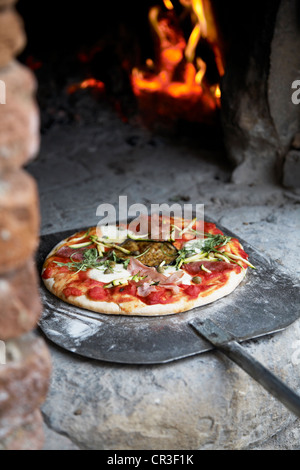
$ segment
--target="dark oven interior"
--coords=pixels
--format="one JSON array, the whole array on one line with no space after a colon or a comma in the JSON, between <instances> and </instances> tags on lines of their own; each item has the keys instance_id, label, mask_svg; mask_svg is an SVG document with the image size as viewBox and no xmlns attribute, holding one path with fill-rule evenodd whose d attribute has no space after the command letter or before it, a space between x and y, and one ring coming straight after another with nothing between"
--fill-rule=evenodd
<instances>
[{"instance_id":1,"label":"dark oven interior","mask_svg":"<svg viewBox=\"0 0 300 470\"><path fill-rule=\"evenodd\" d=\"M289 169L289 151L294 150L293 143L299 129L299 111L291 100L291 84L297 75L298 60L295 50L299 41L298 8L296 3L283 1L249 2L223 1L217 0L198 2L206 15L206 25L201 24L201 14L191 2L152 1L142 2L97 3L91 2L66 8L56 1L48 5L20 3L19 9L25 21L29 42L20 59L34 70L39 81L38 96L41 110L42 130L46 132L53 124L70 124L78 122L95 122L100 109L99 100L109 101L123 121L139 120L154 132L177 135L182 132L194 139L198 136L199 147L217 142L224 148L225 159L233 165L231 179L237 183L262 183L277 182L290 186L296 185ZM201 73L204 63L201 97L196 89L197 79L191 75ZM199 23L202 30L194 45L190 45L193 29ZM189 91L174 90L174 82L190 84ZM162 80L173 86L169 95ZM138 90L138 80L145 80Z\"/></svg>"}]
</instances>

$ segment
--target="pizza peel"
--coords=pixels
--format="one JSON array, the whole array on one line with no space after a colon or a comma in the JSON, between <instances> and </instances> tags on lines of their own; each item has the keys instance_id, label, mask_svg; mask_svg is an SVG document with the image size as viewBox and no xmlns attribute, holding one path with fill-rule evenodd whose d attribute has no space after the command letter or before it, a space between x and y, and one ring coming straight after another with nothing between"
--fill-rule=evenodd
<instances>
[{"instance_id":1,"label":"pizza peel","mask_svg":"<svg viewBox=\"0 0 300 470\"><path fill-rule=\"evenodd\" d=\"M213 303L174 315L147 317L99 314L65 303L49 292L41 281L41 295L44 308L39 324L42 331L49 340L66 350L87 358L115 363L143 365L162 364L218 349L236 363L295 414L300 418L300 397L260 363L250 356L241 343L252 339L277 333L285 329L300 317L299 283L291 274L229 230L217 224L225 234L239 239L256 270L249 269L245 278L235 291ZM57 243L78 231L87 229L85 227L45 235L41 237L37 260L38 268L40 272L45 258Z\"/></svg>"}]
</instances>

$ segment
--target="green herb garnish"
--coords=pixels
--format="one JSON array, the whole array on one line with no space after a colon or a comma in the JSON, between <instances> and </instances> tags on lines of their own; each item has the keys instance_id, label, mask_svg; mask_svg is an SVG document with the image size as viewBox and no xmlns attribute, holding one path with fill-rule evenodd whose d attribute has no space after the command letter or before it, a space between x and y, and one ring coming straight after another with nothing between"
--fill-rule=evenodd
<instances>
[{"instance_id":1,"label":"green herb garnish","mask_svg":"<svg viewBox=\"0 0 300 470\"><path fill-rule=\"evenodd\" d=\"M130 258L126 258L128 259L122 260L123 262L124 268L128 269L127 268L130 261Z\"/></svg>"},{"instance_id":2,"label":"green herb garnish","mask_svg":"<svg viewBox=\"0 0 300 470\"><path fill-rule=\"evenodd\" d=\"M231 241L232 237L219 234L215 235L210 234L206 232L206 238L194 242L192 246L185 246L180 250L178 252L178 256L176 260L175 264L177 271L181 267L183 263L188 263L201 260L207 258L208 261L216 261L219 259L232 263L237 264L242 267L244 267L239 263L242 262L254 269L256 269L250 262L237 255L225 252L221 252L216 249L224 246ZM214 257L211 255L214 254Z\"/></svg>"},{"instance_id":3,"label":"green herb garnish","mask_svg":"<svg viewBox=\"0 0 300 470\"><path fill-rule=\"evenodd\" d=\"M214 247L225 246L231 239L231 237L218 234L217 235L207 234L207 238L203 239L196 240L193 244L193 246L185 246L180 250L178 251L178 255L176 259L175 265L177 270L181 267L183 263L187 263L200 260L208 256L210 252L218 251Z\"/></svg>"},{"instance_id":4,"label":"green herb garnish","mask_svg":"<svg viewBox=\"0 0 300 470\"><path fill-rule=\"evenodd\" d=\"M76 261L72 259L72 254L70 258L72 260L66 263L54 261L60 268L65 266L69 269L77 272L81 271L85 271L93 268L98 269L104 265L105 265L105 261L101 260L101 259L96 248L92 248L84 251L83 256L83 261Z\"/></svg>"},{"instance_id":5,"label":"green herb garnish","mask_svg":"<svg viewBox=\"0 0 300 470\"><path fill-rule=\"evenodd\" d=\"M226 236L219 234L215 235L212 235L205 239L204 238L204 242L202 245L203 252L207 252L208 253L214 250L215 247L218 246L220 247L226 245L232 238L233 237Z\"/></svg>"},{"instance_id":6,"label":"green herb garnish","mask_svg":"<svg viewBox=\"0 0 300 470\"><path fill-rule=\"evenodd\" d=\"M180 268L184 261L186 257L188 252L184 248L180 250L178 250L178 255L176 259L175 264L176 270L180 269Z\"/></svg>"}]
</instances>

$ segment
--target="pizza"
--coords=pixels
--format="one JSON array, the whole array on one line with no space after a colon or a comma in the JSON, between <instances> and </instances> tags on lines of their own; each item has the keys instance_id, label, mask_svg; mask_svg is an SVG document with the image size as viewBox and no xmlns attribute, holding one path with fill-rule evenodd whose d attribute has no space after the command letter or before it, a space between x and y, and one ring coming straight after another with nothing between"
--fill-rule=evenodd
<instances>
[{"instance_id":1,"label":"pizza","mask_svg":"<svg viewBox=\"0 0 300 470\"><path fill-rule=\"evenodd\" d=\"M46 288L53 294L65 302L95 312L106 314L137 315L151 316L176 314L210 303L230 294L243 280L249 267L254 268L238 239L226 235L213 223L200 221L195 218L191 220L171 220L172 231L168 237L152 238L147 230L142 233L130 230L128 224L98 226L77 232L62 241L54 247L45 259L41 275Z\"/></svg>"}]
</instances>

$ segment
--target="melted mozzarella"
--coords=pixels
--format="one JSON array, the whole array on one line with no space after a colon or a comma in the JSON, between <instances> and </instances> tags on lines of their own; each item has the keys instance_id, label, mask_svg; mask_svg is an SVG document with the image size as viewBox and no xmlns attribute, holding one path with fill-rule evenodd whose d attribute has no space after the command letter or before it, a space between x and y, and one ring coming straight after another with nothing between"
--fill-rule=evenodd
<instances>
[{"instance_id":1,"label":"melted mozzarella","mask_svg":"<svg viewBox=\"0 0 300 470\"><path fill-rule=\"evenodd\" d=\"M107 241L121 243L126 240L128 234L128 230L124 228L120 227L120 228L114 225L110 225L104 226L105 225L97 227L97 233L100 238L107 239Z\"/></svg>"},{"instance_id":2,"label":"melted mozzarella","mask_svg":"<svg viewBox=\"0 0 300 470\"><path fill-rule=\"evenodd\" d=\"M126 269L124 268L123 264L117 263L113 269L113 271L114 272L105 274L104 272L107 268L95 269L91 269L88 274L89 278L96 280L100 282L109 283L116 279L125 278L127 278L131 276L130 272Z\"/></svg>"},{"instance_id":3,"label":"melted mozzarella","mask_svg":"<svg viewBox=\"0 0 300 470\"><path fill-rule=\"evenodd\" d=\"M189 241L184 244L184 248L189 251L191 255L201 253L205 242L205 239L194 239Z\"/></svg>"}]
</instances>

